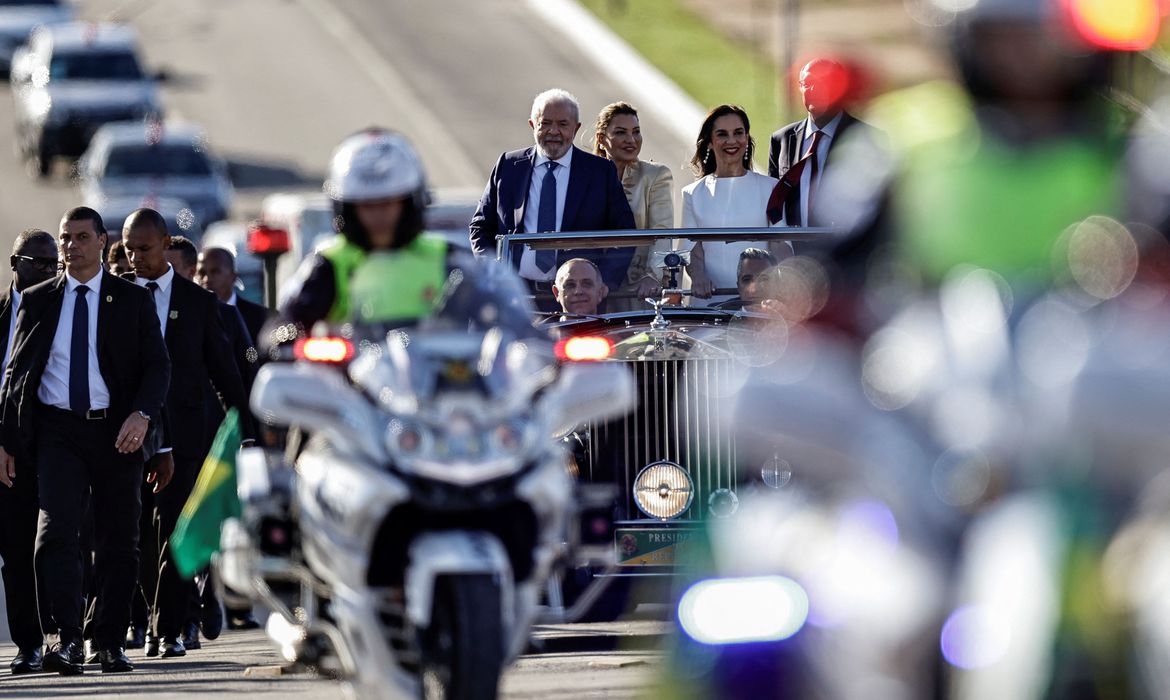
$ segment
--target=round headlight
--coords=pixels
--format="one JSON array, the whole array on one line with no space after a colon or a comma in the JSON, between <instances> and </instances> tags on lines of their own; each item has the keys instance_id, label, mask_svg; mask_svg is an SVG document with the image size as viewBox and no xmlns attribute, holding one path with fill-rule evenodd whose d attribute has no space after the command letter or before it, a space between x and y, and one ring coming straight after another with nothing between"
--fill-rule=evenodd
<instances>
[{"instance_id":1,"label":"round headlight","mask_svg":"<svg viewBox=\"0 0 1170 700\"><path fill-rule=\"evenodd\" d=\"M507 455L517 454L524 449L526 441L525 425L519 420L498 425L492 432L492 441L496 450Z\"/></svg>"},{"instance_id":2,"label":"round headlight","mask_svg":"<svg viewBox=\"0 0 1170 700\"><path fill-rule=\"evenodd\" d=\"M429 441L429 436L420 426L399 420L392 420L389 425L387 433L387 442L392 452L399 456L408 457L416 455L423 451Z\"/></svg>"},{"instance_id":3,"label":"round headlight","mask_svg":"<svg viewBox=\"0 0 1170 700\"><path fill-rule=\"evenodd\" d=\"M678 517L688 509L693 498L694 490L692 479L686 470L673 462L657 462L646 467L637 476L633 485L633 494L636 505L645 514L650 517L665 520Z\"/></svg>"},{"instance_id":4,"label":"round headlight","mask_svg":"<svg viewBox=\"0 0 1170 700\"><path fill-rule=\"evenodd\" d=\"M708 507L709 511L713 516L721 518L729 517L735 513L739 504L737 495L732 491L726 488L721 488L713 491L708 501Z\"/></svg>"}]
</instances>

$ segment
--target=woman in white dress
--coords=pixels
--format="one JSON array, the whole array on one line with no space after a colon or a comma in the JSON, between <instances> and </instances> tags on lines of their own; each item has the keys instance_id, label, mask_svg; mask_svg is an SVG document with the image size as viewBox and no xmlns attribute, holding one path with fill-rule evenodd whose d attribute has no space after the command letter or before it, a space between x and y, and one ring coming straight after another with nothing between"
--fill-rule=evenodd
<instances>
[{"instance_id":1,"label":"woman in white dress","mask_svg":"<svg viewBox=\"0 0 1170 700\"><path fill-rule=\"evenodd\" d=\"M682 189L683 228L741 228L770 226L766 212L768 200L778 180L751 170L754 145L748 116L742 108L734 105L722 105L710 111L703 123L691 163L699 179ZM715 288L736 288L736 273L740 253L750 247L759 247L758 243L747 242L694 244L687 270L694 295L699 298L710 298ZM786 257L792 251L786 242L768 246L779 257Z\"/></svg>"}]
</instances>

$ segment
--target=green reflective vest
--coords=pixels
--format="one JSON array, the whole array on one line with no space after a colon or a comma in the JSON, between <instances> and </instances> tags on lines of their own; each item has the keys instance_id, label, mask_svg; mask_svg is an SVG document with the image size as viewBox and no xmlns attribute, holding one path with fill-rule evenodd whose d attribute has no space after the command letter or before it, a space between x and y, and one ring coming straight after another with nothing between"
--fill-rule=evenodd
<instances>
[{"instance_id":1,"label":"green reflective vest","mask_svg":"<svg viewBox=\"0 0 1170 700\"><path fill-rule=\"evenodd\" d=\"M319 251L333 266L335 281L335 297L328 316L328 321L338 323L350 321L374 323L408 320L424 317L432 311L447 277L447 242L441 238L424 234L417 237L410 245L400 249L368 252L339 236Z\"/></svg>"},{"instance_id":2,"label":"green reflective vest","mask_svg":"<svg viewBox=\"0 0 1170 700\"><path fill-rule=\"evenodd\" d=\"M1068 228L1094 215L1118 217L1122 210L1121 145L1118 139L1061 137L1020 146L1007 144L980 128L969 99L956 85L932 83L894 93L876 101L870 117L887 132L904 166L892 192L901 250L928 281L937 281L961 263L996 271L1011 281L1031 285L1048 285L1054 272L1054 248Z\"/></svg>"}]
</instances>

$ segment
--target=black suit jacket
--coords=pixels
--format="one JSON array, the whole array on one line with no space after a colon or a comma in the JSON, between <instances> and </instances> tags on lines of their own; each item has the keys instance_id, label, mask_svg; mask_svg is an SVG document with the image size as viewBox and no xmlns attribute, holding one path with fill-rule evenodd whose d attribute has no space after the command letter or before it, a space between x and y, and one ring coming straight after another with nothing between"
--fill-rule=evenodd
<instances>
[{"instance_id":1,"label":"black suit jacket","mask_svg":"<svg viewBox=\"0 0 1170 700\"><path fill-rule=\"evenodd\" d=\"M773 133L769 152L768 175L779 178L804 156L801 147L806 118L788 125ZM834 161L834 151L847 132L855 127L869 129L874 128L845 112L828 146L828 154L821 170L826 170ZM786 221L800 221L800 189L799 184L792 192L785 203Z\"/></svg>"},{"instance_id":2,"label":"black suit jacket","mask_svg":"<svg viewBox=\"0 0 1170 700\"><path fill-rule=\"evenodd\" d=\"M3 362L3 358L7 351L9 336L8 331L12 316L12 290L11 286L0 297L0 362Z\"/></svg>"},{"instance_id":3,"label":"black suit jacket","mask_svg":"<svg viewBox=\"0 0 1170 700\"><path fill-rule=\"evenodd\" d=\"M154 424L159 420L171 377L171 364L160 331L154 304L148 291L103 271L95 299L98 305L97 354L99 370L110 394L109 412L113 420L122 421L134 411L144 411ZM66 286L64 274L27 289L23 294L13 341L14 346L5 382L3 427L5 447L30 453L35 436L38 393L58 325Z\"/></svg>"},{"instance_id":4,"label":"black suit jacket","mask_svg":"<svg viewBox=\"0 0 1170 700\"><path fill-rule=\"evenodd\" d=\"M242 317L252 342L250 344L259 348L262 329L272 314L267 307L247 300L237 294L236 308Z\"/></svg>"},{"instance_id":5,"label":"black suit jacket","mask_svg":"<svg viewBox=\"0 0 1170 700\"><path fill-rule=\"evenodd\" d=\"M190 281L175 274L172 280L165 335L165 345L174 368L166 401L167 433L163 441L174 450L176 460L202 462L209 435L219 426L209 424L205 403L207 398L206 387L210 385L227 406L237 408L241 416L241 429L246 438L254 435L243 382L215 295Z\"/></svg>"},{"instance_id":6,"label":"black suit jacket","mask_svg":"<svg viewBox=\"0 0 1170 700\"><path fill-rule=\"evenodd\" d=\"M635 228L635 221L623 188L612 162L574 147L561 224L561 231L593 231ZM469 226L470 242L476 255L495 255L497 234L522 232L525 209L531 204L527 200L536 154L535 146L525 149L504 153L494 167L480 202ZM574 257L585 257L597 264L607 285L613 290L622 286L634 252L632 247L598 250L558 251L558 262ZM521 246L517 245L512 252L514 265L518 265Z\"/></svg>"}]
</instances>

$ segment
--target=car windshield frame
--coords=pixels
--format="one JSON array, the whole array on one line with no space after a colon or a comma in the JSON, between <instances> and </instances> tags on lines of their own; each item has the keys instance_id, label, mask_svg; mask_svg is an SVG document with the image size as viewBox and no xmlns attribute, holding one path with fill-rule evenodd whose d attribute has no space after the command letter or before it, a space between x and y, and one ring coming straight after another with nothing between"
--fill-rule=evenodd
<instances>
[{"instance_id":1,"label":"car windshield frame","mask_svg":"<svg viewBox=\"0 0 1170 700\"><path fill-rule=\"evenodd\" d=\"M59 0L0 0L0 8L29 7L62 7L63 3Z\"/></svg>"},{"instance_id":2,"label":"car windshield frame","mask_svg":"<svg viewBox=\"0 0 1170 700\"><path fill-rule=\"evenodd\" d=\"M536 250L570 251L627 247L650 246L661 240L684 240L692 243L709 242L757 242L763 245L774 242L797 242L809 244L830 244L839 240L843 234L841 230L829 227L746 227L738 228L627 229L623 230L526 233L506 233L496 235L497 247L495 259L506 266L513 267L513 244ZM653 313L655 309L648 307L635 313L642 314ZM611 289L610 298L617 298L621 293ZM609 317L619 312L603 312L598 315ZM544 316L556 316L559 312L545 312ZM711 312L722 313L723 309L711 308ZM717 293L732 291L719 289Z\"/></svg>"}]
</instances>

